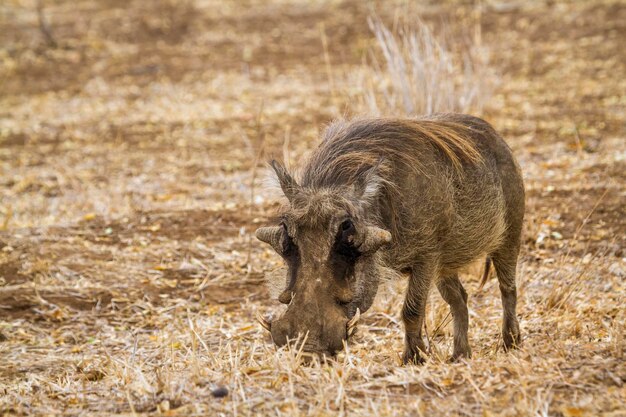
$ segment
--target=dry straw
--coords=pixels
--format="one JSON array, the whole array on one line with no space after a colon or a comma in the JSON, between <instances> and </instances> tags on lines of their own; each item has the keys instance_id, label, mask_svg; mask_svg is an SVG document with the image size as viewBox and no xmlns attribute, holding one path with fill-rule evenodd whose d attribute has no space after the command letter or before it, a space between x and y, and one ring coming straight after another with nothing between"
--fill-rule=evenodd
<instances>
[{"instance_id":1,"label":"dry straw","mask_svg":"<svg viewBox=\"0 0 626 417\"><path fill-rule=\"evenodd\" d=\"M489 49L481 43L480 30L476 30L473 36L462 36L467 41L462 44L454 43L442 35L438 36L419 18L397 30L391 30L377 17L370 17L367 22L376 39L376 47L371 50L368 64L359 75L356 91L365 112L375 115L419 115L440 112L456 112L480 114L490 98L497 81L494 70L489 66Z\"/></svg>"}]
</instances>

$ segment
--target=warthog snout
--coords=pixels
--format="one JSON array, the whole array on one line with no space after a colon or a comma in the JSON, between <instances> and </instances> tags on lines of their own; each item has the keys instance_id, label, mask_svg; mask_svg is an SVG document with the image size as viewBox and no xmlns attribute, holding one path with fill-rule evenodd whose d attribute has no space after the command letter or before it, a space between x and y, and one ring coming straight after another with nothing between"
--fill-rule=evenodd
<instances>
[{"instance_id":1,"label":"warthog snout","mask_svg":"<svg viewBox=\"0 0 626 417\"><path fill-rule=\"evenodd\" d=\"M275 320L271 321L259 314L257 318L262 327L270 332L273 340L277 346L283 346L290 342L301 343L304 351L329 356L333 356L343 348L343 342L355 333L360 317L360 310L357 308L356 312L352 318L348 319L344 317L325 317L319 316L317 322L312 324L311 329L314 331L307 329L306 320L300 320L286 314Z\"/></svg>"}]
</instances>

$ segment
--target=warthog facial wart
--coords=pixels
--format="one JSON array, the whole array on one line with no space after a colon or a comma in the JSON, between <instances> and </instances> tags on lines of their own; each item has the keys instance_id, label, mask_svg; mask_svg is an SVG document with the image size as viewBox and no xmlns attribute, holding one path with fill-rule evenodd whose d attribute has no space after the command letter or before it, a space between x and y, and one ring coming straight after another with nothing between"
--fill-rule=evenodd
<instances>
[{"instance_id":1,"label":"warthog facial wart","mask_svg":"<svg viewBox=\"0 0 626 417\"><path fill-rule=\"evenodd\" d=\"M487 122L471 116L456 114L440 114L416 119L377 118L335 122L328 127L321 143L298 173L293 174L275 160L272 167L286 199L281 209L278 224L258 229L255 236L268 244L284 259L287 270L278 300L288 306L285 313L273 321L259 316L259 321L279 347L306 333L303 350L333 356L354 333L359 319L372 305L381 277L388 275L409 274L409 282L401 311L405 330L404 363L420 363L425 349L422 334L427 298L431 287L435 285L450 308L454 322L454 345L452 358L469 357L467 294L458 277L458 271L477 259L486 256L483 284L493 263L497 274L504 309L502 329L504 346L508 349L521 343L517 317L515 276L525 204L522 175L509 147Z\"/></svg>"}]
</instances>

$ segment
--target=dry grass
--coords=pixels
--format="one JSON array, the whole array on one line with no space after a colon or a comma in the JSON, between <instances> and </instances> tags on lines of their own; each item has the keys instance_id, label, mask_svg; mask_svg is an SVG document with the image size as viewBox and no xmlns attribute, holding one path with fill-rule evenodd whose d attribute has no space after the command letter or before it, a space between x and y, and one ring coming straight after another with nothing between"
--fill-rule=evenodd
<instances>
[{"instance_id":1,"label":"dry grass","mask_svg":"<svg viewBox=\"0 0 626 417\"><path fill-rule=\"evenodd\" d=\"M378 18L368 18L368 24L377 41L377 49L370 51L370 63L358 73L356 93L356 98L362 105L364 112L375 115L413 115L430 114L438 112L455 112L481 114L486 103L488 103L498 79L494 70L489 65L489 49L481 44L480 23L475 23L476 29L472 35L461 36L451 40L442 35L436 36L423 21L418 18L402 25L402 29L392 31ZM379 59L382 55L383 62L379 63Z\"/></svg>"},{"instance_id":2,"label":"dry grass","mask_svg":"<svg viewBox=\"0 0 626 417\"><path fill-rule=\"evenodd\" d=\"M624 101L626 10L616 1L503 4L486 2L480 12L481 46L490 50L492 66L503 78L483 111L511 145L524 170L528 193L525 238L519 273L519 311L524 347L510 354L499 350L500 300L495 279L478 292L479 266L462 276L470 295L470 342L475 356L469 361L447 364L452 341L448 310L435 292L428 306L427 329L431 354L423 367L399 367L403 336L399 313L405 281L387 282L347 349L335 363L301 366L297 347L278 351L254 320L255 314L280 311L265 285L265 273L281 266L277 256L251 238L251 232L274 213L272 195L258 187L262 158L285 155L295 163L315 146L322 125L341 113L365 110L359 83L344 74L364 74L362 56L378 44L366 21L371 10L359 2L286 2L158 1L151 11L143 1L44 1L41 9L55 46L40 28L37 0L0 3L0 399L1 415L389 415L626 416L625 356L626 232L626 105ZM476 7L446 2L416 9L431 28L448 21L446 51L454 60L465 41L463 22L476 21ZM400 95L378 110L406 112ZM381 22L391 28L394 17L379 10ZM366 74L394 75L379 65Z\"/></svg>"}]
</instances>

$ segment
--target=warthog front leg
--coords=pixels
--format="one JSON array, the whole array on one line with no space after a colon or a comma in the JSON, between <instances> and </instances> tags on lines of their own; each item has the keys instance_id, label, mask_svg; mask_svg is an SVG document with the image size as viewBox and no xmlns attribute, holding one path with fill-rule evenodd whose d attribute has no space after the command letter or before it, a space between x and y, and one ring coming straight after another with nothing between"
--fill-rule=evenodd
<instances>
[{"instance_id":1,"label":"warthog front leg","mask_svg":"<svg viewBox=\"0 0 626 417\"><path fill-rule=\"evenodd\" d=\"M430 288L435 274L435 268L431 265L420 265L412 268L402 312L402 317L405 327L405 347L403 357L403 364L419 364L423 362L421 355L426 349L422 336L422 330L424 321L426 304L428 297Z\"/></svg>"},{"instance_id":2,"label":"warthog front leg","mask_svg":"<svg viewBox=\"0 0 626 417\"><path fill-rule=\"evenodd\" d=\"M437 287L443 299L449 304L454 323L454 346L451 360L455 360L461 357L465 357L469 358L471 355L471 351L468 340L468 319L467 294L460 281L457 274L443 277L437 282Z\"/></svg>"}]
</instances>

